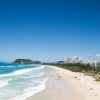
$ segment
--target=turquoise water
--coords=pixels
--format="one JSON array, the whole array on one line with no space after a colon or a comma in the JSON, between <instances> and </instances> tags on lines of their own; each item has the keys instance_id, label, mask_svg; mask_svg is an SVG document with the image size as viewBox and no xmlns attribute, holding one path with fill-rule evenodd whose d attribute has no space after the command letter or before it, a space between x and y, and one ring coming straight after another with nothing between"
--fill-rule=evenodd
<instances>
[{"instance_id":1,"label":"turquoise water","mask_svg":"<svg viewBox=\"0 0 100 100\"><path fill-rule=\"evenodd\" d=\"M46 75L46 71L44 66L36 65L29 65L25 66L27 65L10 64L4 63L0 63L0 100L23 100L30 96L31 96L40 91L44 89L45 89L45 83L47 79Z\"/></svg>"}]
</instances>

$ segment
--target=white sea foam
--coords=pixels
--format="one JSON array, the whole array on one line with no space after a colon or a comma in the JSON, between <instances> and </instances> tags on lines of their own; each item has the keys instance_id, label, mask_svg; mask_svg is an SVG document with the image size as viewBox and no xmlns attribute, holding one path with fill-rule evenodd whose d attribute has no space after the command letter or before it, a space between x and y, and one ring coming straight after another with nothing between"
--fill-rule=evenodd
<instances>
[{"instance_id":1,"label":"white sea foam","mask_svg":"<svg viewBox=\"0 0 100 100\"><path fill-rule=\"evenodd\" d=\"M45 68L46 67L42 65L39 67L35 67L34 70L41 69Z\"/></svg>"},{"instance_id":2,"label":"white sea foam","mask_svg":"<svg viewBox=\"0 0 100 100\"><path fill-rule=\"evenodd\" d=\"M46 85L45 84L48 79L47 77L43 82L37 81L41 84L39 86L35 87L29 87L25 89L24 88L24 93L23 94L10 99L8 100L23 100L41 91L45 89Z\"/></svg>"},{"instance_id":3,"label":"white sea foam","mask_svg":"<svg viewBox=\"0 0 100 100\"><path fill-rule=\"evenodd\" d=\"M5 87L7 85L9 84L7 83L13 79L9 79L7 80L0 80L0 88Z\"/></svg>"},{"instance_id":4,"label":"white sea foam","mask_svg":"<svg viewBox=\"0 0 100 100\"><path fill-rule=\"evenodd\" d=\"M45 68L45 66L43 65L39 66L42 68Z\"/></svg>"},{"instance_id":5,"label":"white sea foam","mask_svg":"<svg viewBox=\"0 0 100 100\"><path fill-rule=\"evenodd\" d=\"M23 77L20 78L29 78L40 77L44 75L46 73L42 72L41 73L32 75L31 76Z\"/></svg>"},{"instance_id":6,"label":"white sea foam","mask_svg":"<svg viewBox=\"0 0 100 100\"><path fill-rule=\"evenodd\" d=\"M47 81L47 77L45 80L43 74L44 76L44 73L45 75L44 70L40 70L46 66L39 66L41 67L30 68L18 70L14 72L7 74L1 74L0 77L0 98L2 98L2 100L19 100L23 100L41 91L45 89L46 86L45 83ZM23 88L14 88L13 90L13 85L14 87L16 83L16 85L19 84L21 85L19 86ZM5 92L5 95L3 95L3 92ZM17 79L15 82L14 79ZM25 79L23 79L23 78L27 78ZM41 77L42 75L43 77ZM21 80L20 78L21 78L22 78ZM44 78L44 82L43 80ZM24 83L25 81L25 85ZM19 75L21 76L18 76ZM12 77L13 76L15 77ZM37 78L38 77L40 78ZM12 82L9 82L10 81ZM8 98L9 96L9 99Z\"/></svg>"},{"instance_id":7,"label":"white sea foam","mask_svg":"<svg viewBox=\"0 0 100 100\"><path fill-rule=\"evenodd\" d=\"M31 71L35 68L27 68L29 69L24 69L15 71L9 74L4 74L0 75L0 77L4 77L11 76L20 75Z\"/></svg>"}]
</instances>

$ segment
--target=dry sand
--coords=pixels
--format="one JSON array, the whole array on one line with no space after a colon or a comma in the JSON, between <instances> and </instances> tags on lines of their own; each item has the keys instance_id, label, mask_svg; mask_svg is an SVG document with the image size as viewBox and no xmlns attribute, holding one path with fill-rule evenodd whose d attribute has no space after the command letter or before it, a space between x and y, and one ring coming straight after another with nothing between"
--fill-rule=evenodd
<instances>
[{"instance_id":1,"label":"dry sand","mask_svg":"<svg viewBox=\"0 0 100 100\"><path fill-rule=\"evenodd\" d=\"M86 76L82 73L77 73L66 70L58 67L50 66L45 66L48 67L52 72L52 74L49 78L49 79L46 84L46 89L36 94L31 97L26 99L27 100L100 100L100 83L96 82L92 77L88 76Z\"/></svg>"}]
</instances>

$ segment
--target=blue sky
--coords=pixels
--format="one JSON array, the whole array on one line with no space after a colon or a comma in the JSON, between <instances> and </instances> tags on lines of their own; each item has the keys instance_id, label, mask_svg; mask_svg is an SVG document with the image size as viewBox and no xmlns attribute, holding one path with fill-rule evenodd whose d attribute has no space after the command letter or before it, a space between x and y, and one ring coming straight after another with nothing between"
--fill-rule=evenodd
<instances>
[{"instance_id":1,"label":"blue sky","mask_svg":"<svg viewBox=\"0 0 100 100\"><path fill-rule=\"evenodd\" d=\"M100 54L100 1L98 0L0 0L0 60L10 61L13 60L17 58L28 58L45 61L50 61L61 60L65 57L70 56L83 56L94 55Z\"/></svg>"}]
</instances>

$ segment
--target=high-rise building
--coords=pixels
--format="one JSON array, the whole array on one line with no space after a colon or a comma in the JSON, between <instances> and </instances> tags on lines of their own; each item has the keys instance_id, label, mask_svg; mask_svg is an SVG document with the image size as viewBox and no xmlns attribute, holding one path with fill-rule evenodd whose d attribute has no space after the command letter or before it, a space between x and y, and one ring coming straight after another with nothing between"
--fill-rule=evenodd
<instances>
[{"instance_id":1,"label":"high-rise building","mask_svg":"<svg viewBox=\"0 0 100 100\"><path fill-rule=\"evenodd\" d=\"M65 59L64 62L65 64L70 63L72 63L72 58L69 57Z\"/></svg>"},{"instance_id":2,"label":"high-rise building","mask_svg":"<svg viewBox=\"0 0 100 100\"><path fill-rule=\"evenodd\" d=\"M73 58L73 63L79 63L80 62L80 58L76 57Z\"/></svg>"},{"instance_id":3,"label":"high-rise building","mask_svg":"<svg viewBox=\"0 0 100 100\"><path fill-rule=\"evenodd\" d=\"M100 62L95 62L95 67L100 67Z\"/></svg>"}]
</instances>

